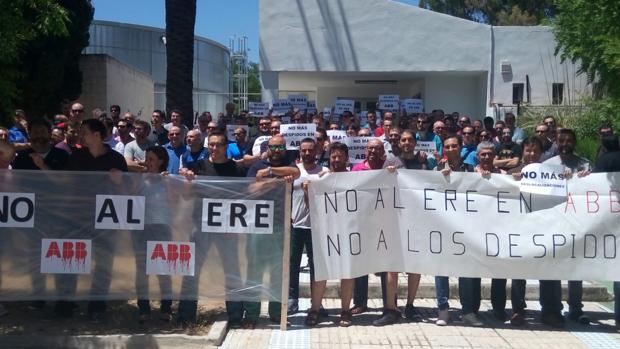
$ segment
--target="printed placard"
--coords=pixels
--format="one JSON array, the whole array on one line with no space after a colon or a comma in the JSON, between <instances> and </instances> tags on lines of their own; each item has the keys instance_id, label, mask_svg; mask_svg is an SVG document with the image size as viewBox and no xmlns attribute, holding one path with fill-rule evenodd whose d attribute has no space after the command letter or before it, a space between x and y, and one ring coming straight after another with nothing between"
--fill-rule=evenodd
<instances>
[{"instance_id":1,"label":"printed placard","mask_svg":"<svg viewBox=\"0 0 620 349\"><path fill-rule=\"evenodd\" d=\"M282 124L290 124L291 122L291 116L282 116L281 119L280 118Z\"/></svg>"},{"instance_id":2,"label":"printed placard","mask_svg":"<svg viewBox=\"0 0 620 349\"><path fill-rule=\"evenodd\" d=\"M40 272L46 274L89 274L91 270L92 258L92 240L54 239L42 239L41 248L41 255Z\"/></svg>"},{"instance_id":3,"label":"printed placard","mask_svg":"<svg viewBox=\"0 0 620 349\"><path fill-rule=\"evenodd\" d=\"M95 225L95 229L124 230L144 230L145 205L145 196L102 195L96 195Z\"/></svg>"},{"instance_id":4,"label":"printed placard","mask_svg":"<svg viewBox=\"0 0 620 349\"><path fill-rule=\"evenodd\" d=\"M288 95L288 100L290 104L293 108L299 108L302 112L306 110L307 108L307 96L303 95Z\"/></svg>"},{"instance_id":5,"label":"printed placard","mask_svg":"<svg viewBox=\"0 0 620 349\"><path fill-rule=\"evenodd\" d=\"M418 152L423 152L427 154L431 154L435 151L437 150L435 141L417 141L416 144L415 151Z\"/></svg>"},{"instance_id":6,"label":"printed placard","mask_svg":"<svg viewBox=\"0 0 620 349\"><path fill-rule=\"evenodd\" d=\"M269 103L255 102L249 102L249 111L252 116L257 117L261 117L268 116L270 107L269 108Z\"/></svg>"},{"instance_id":7,"label":"printed placard","mask_svg":"<svg viewBox=\"0 0 620 349\"><path fill-rule=\"evenodd\" d=\"M191 242L167 241L147 241L146 262L146 275L169 275L194 276L195 266L195 243Z\"/></svg>"},{"instance_id":8,"label":"printed placard","mask_svg":"<svg viewBox=\"0 0 620 349\"><path fill-rule=\"evenodd\" d=\"M0 192L0 228L5 227L34 228L35 206L35 193L20 193Z\"/></svg>"},{"instance_id":9,"label":"printed placard","mask_svg":"<svg viewBox=\"0 0 620 349\"><path fill-rule=\"evenodd\" d=\"M347 135L345 130L328 130L326 131L328 138L329 136L330 143L337 142L345 143L346 145L346 141L349 137Z\"/></svg>"},{"instance_id":10,"label":"printed placard","mask_svg":"<svg viewBox=\"0 0 620 349\"><path fill-rule=\"evenodd\" d=\"M252 154L253 156L257 156L260 155L260 151L261 145L262 143L267 141L272 137L270 136L264 135L266 136L260 136L256 138L252 147Z\"/></svg>"},{"instance_id":11,"label":"printed placard","mask_svg":"<svg viewBox=\"0 0 620 349\"><path fill-rule=\"evenodd\" d=\"M567 189L566 178L564 172L564 166L560 165L552 165L535 163L525 166L521 171L522 177L519 184L521 192L566 197L567 195Z\"/></svg>"},{"instance_id":12,"label":"printed placard","mask_svg":"<svg viewBox=\"0 0 620 349\"><path fill-rule=\"evenodd\" d=\"M283 115L290 111L291 107L291 105L288 99L276 99L278 100L273 100L272 105L272 114L275 115Z\"/></svg>"},{"instance_id":13,"label":"printed placard","mask_svg":"<svg viewBox=\"0 0 620 349\"><path fill-rule=\"evenodd\" d=\"M307 101L307 106L306 113L309 114L317 114L317 112L316 101Z\"/></svg>"},{"instance_id":14,"label":"printed placard","mask_svg":"<svg viewBox=\"0 0 620 349\"><path fill-rule=\"evenodd\" d=\"M367 124L367 115L368 111L361 111L359 115L359 119L360 123L359 124L361 128Z\"/></svg>"},{"instance_id":15,"label":"printed placard","mask_svg":"<svg viewBox=\"0 0 620 349\"><path fill-rule=\"evenodd\" d=\"M316 124L311 123L305 124L284 124L280 125L280 133L284 138L286 142L287 146L287 150L295 150L299 149L300 143L304 138L311 138L315 139Z\"/></svg>"},{"instance_id":16,"label":"printed placard","mask_svg":"<svg viewBox=\"0 0 620 349\"><path fill-rule=\"evenodd\" d=\"M402 101L401 102L402 107L406 112L407 114L420 113L422 113L424 109L424 104L422 99L406 99Z\"/></svg>"},{"instance_id":17,"label":"printed placard","mask_svg":"<svg viewBox=\"0 0 620 349\"><path fill-rule=\"evenodd\" d=\"M240 128L244 129L246 134L246 139L249 132L249 126L247 125L227 125L226 128L227 137L229 141L236 141L236 137L234 135L236 128Z\"/></svg>"},{"instance_id":18,"label":"printed placard","mask_svg":"<svg viewBox=\"0 0 620 349\"><path fill-rule=\"evenodd\" d=\"M395 112L399 111L400 106L399 101L400 100L399 95L379 95L379 104L378 108L381 110L386 111L390 111Z\"/></svg>"},{"instance_id":19,"label":"printed placard","mask_svg":"<svg viewBox=\"0 0 620 349\"><path fill-rule=\"evenodd\" d=\"M354 101L352 100L346 100L342 99L344 100L337 100L335 105L335 109L333 114L340 115L346 111L348 111L352 113L354 112Z\"/></svg>"},{"instance_id":20,"label":"printed placard","mask_svg":"<svg viewBox=\"0 0 620 349\"><path fill-rule=\"evenodd\" d=\"M323 108L323 119L326 120L330 120L332 116L332 108L330 107L327 107Z\"/></svg>"},{"instance_id":21,"label":"printed placard","mask_svg":"<svg viewBox=\"0 0 620 349\"><path fill-rule=\"evenodd\" d=\"M274 221L274 201L268 200L245 200L217 199L203 198L202 221L202 232L217 233L260 234L272 234Z\"/></svg>"},{"instance_id":22,"label":"printed placard","mask_svg":"<svg viewBox=\"0 0 620 349\"><path fill-rule=\"evenodd\" d=\"M349 137L345 140L349 150L349 164L355 164L363 162L365 160L365 156L366 146L369 141L377 137Z\"/></svg>"}]
</instances>

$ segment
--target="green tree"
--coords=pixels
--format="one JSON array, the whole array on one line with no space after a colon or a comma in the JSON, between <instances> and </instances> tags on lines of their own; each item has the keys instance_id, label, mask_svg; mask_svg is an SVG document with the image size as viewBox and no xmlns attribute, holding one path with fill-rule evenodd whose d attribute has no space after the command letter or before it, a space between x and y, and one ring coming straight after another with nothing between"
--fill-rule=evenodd
<instances>
[{"instance_id":1,"label":"green tree","mask_svg":"<svg viewBox=\"0 0 620 349\"><path fill-rule=\"evenodd\" d=\"M478 22L494 25L534 25L543 23L554 16L556 12L556 8L552 0L420 0L419 6L423 8Z\"/></svg>"},{"instance_id":2,"label":"green tree","mask_svg":"<svg viewBox=\"0 0 620 349\"><path fill-rule=\"evenodd\" d=\"M166 55L167 61L166 84L166 108L168 112L172 109L179 109L184 115L184 123L191 129L193 125L193 74L194 52L194 31L196 12L196 0L165 0L166 12Z\"/></svg>"},{"instance_id":3,"label":"green tree","mask_svg":"<svg viewBox=\"0 0 620 349\"><path fill-rule=\"evenodd\" d=\"M586 73L600 88L617 101L620 100L620 44L620 2L616 0L556 0L559 9L559 13L554 22L554 31L558 45L556 52L564 59L569 59L573 61L580 60L580 72Z\"/></svg>"},{"instance_id":4,"label":"green tree","mask_svg":"<svg viewBox=\"0 0 620 349\"><path fill-rule=\"evenodd\" d=\"M43 35L30 41L25 47L20 59L20 68L22 77L18 80L16 85L20 93L15 99L15 105L19 106L24 109L29 117L51 116L61 111L63 105L76 99L80 96L82 89L82 75L79 65L81 53L89 42L89 28L93 18L94 8L89 0L57 0L57 4L64 10L67 15L65 36Z\"/></svg>"},{"instance_id":5,"label":"green tree","mask_svg":"<svg viewBox=\"0 0 620 349\"><path fill-rule=\"evenodd\" d=\"M28 43L37 38L45 36L56 36L61 37L67 35L68 31L66 25L68 21L68 12L54 0L0 0L0 39L0 69L2 73L0 77L0 124L3 120L6 125L8 118L14 108L14 99L20 95L16 84L23 76L20 66L20 60Z\"/></svg>"}]
</instances>

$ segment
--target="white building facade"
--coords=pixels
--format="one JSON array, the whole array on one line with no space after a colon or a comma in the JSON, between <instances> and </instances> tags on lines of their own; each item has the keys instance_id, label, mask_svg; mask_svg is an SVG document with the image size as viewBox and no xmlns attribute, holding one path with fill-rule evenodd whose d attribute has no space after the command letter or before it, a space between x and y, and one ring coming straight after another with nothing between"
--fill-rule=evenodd
<instances>
[{"instance_id":1,"label":"white building facade","mask_svg":"<svg viewBox=\"0 0 620 349\"><path fill-rule=\"evenodd\" d=\"M527 27L494 27L422 9L417 7L388 0L260 0L260 63L264 102L285 97L290 94L306 94L309 100L316 100L318 108L333 106L337 99L354 99L358 110L373 109L379 94L399 94L401 99L420 98L424 100L425 110L442 109L447 112L455 111L477 118L496 115L498 110L519 104L538 105L567 105L576 103L580 96L592 94L586 76L577 74L578 67L570 61L562 63L554 53L556 43L551 28L539 26Z\"/></svg>"}]
</instances>

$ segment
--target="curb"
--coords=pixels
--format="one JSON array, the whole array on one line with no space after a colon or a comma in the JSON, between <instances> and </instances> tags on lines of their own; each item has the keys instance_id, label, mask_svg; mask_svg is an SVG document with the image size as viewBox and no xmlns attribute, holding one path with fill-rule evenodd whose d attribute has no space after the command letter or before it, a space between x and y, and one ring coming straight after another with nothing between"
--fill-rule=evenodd
<instances>
[{"instance_id":1,"label":"curb","mask_svg":"<svg viewBox=\"0 0 620 349\"><path fill-rule=\"evenodd\" d=\"M195 349L202 348L216 348L221 345L225 338L227 331L227 321L226 320L215 321L207 335L203 336L195 336L180 334L167 335L159 334L117 335L86 335L64 336L20 335L0 335L0 347L5 348L48 348L52 349L61 348L88 348L141 348L174 348Z\"/></svg>"}]
</instances>

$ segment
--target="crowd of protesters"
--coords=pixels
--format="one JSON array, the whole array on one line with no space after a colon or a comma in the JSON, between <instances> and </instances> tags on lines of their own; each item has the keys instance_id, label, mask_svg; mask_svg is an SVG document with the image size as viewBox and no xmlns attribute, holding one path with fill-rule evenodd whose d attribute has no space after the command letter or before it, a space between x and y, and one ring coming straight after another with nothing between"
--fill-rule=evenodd
<instances>
[{"instance_id":1,"label":"crowd of protesters","mask_svg":"<svg viewBox=\"0 0 620 349\"><path fill-rule=\"evenodd\" d=\"M13 127L0 129L0 169L146 172L183 175L190 181L197 175L237 177L282 178L293 183L290 282L288 314L299 312L299 276L303 250L308 254L311 283L311 306L305 319L308 326L316 326L327 313L321 305L327 282L314 280L310 214L307 191L310 181L328 172L379 170L396 171L400 168L439 171L446 176L453 172L474 172L486 177L493 173L511 175L519 181L522 168L531 163L545 163L565 166L567 175L584 176L592 172L620 172L620 150L611 126L603 123L599 128L600 142L595 164L575 153L577 138L573 130L561 127L552 116L544 117L535 128L535 134L529 136L516 123L516 116L508 112L501 121L490 117L479 120L458 113L446 114L442 111L414 114L370 111L364 116L345 111L339 118L324 119L323 113L309 114L294 109L287 115L293 123L315 123L315 137L302 140L297 151L286 150L286 142L280 134L281 116L253 117L246 110L235 114L235 105L230 102L215 120L208 111L198 116L193 127L187 127L182 112L172 109L168 116L160 110L153 111L150 121L145 121L130 113L121 114L121 106L112 105L107 113L97 110L86 118L83 104L73 103L67 116L58 114L51 120L40 118L28 119L22 110L15 111ZM519 327L526 324L525 280L512 280L511 295L512 313L506 311L506 279L493 279L491 286L492 314L498 319ZM368 276L341 280L341 312L338 325L345 327L354 323L354 316L368 311ZM554 327L564 326L560 280L540 280L541 322ZM473 326L485 326L480 316L481 278L458 278L459 299L462 307L462 321ZM403 316L396 306L398 272L381 273L384 313L372 323L379 326L397 323ZM231 327L254 328L260 312L260 304L249 302L226 302ZM330 143L327 130L343 130L351 137L357 136L376 137L367 143L364 161L351 167L348 146L339 142ZM581 281L568 281L568 319L584 324L591 322L583 311ZM447 276L436 276L437 325L444 326L451 322L449 307L449 280ZM422 321L422 314L413 306L421 275L408 273L408 292L403 317L412 321ZM180 300L178 319L182 322L195 321L197 302ZM105 301L90 301L88 308L89 316L96 320L106 311ZM70 317L76 305L69 301L56 302L55 310L59 316ZM139 321L144 322L150 318L149 300L139 300ZM162 300L160 317L168 322L172 317L171 300ZM280 322L280 304L269 305L270 320ZM434 150L426 153L415 149L418 142L434 142ZM233 139L228 139L225 128L235 124ZM40 309L46 304L42 301L31 302L31 307ZM616 321L620 324L620 302L616 302ZM620 283L614 283L614 291L620 292ZM184 280L183 287L194 287L198 283L188 284ZM166 226L163 221L156 226ZM7 312L0 308L0 315Z\"/></svg>"}]
</instances>

